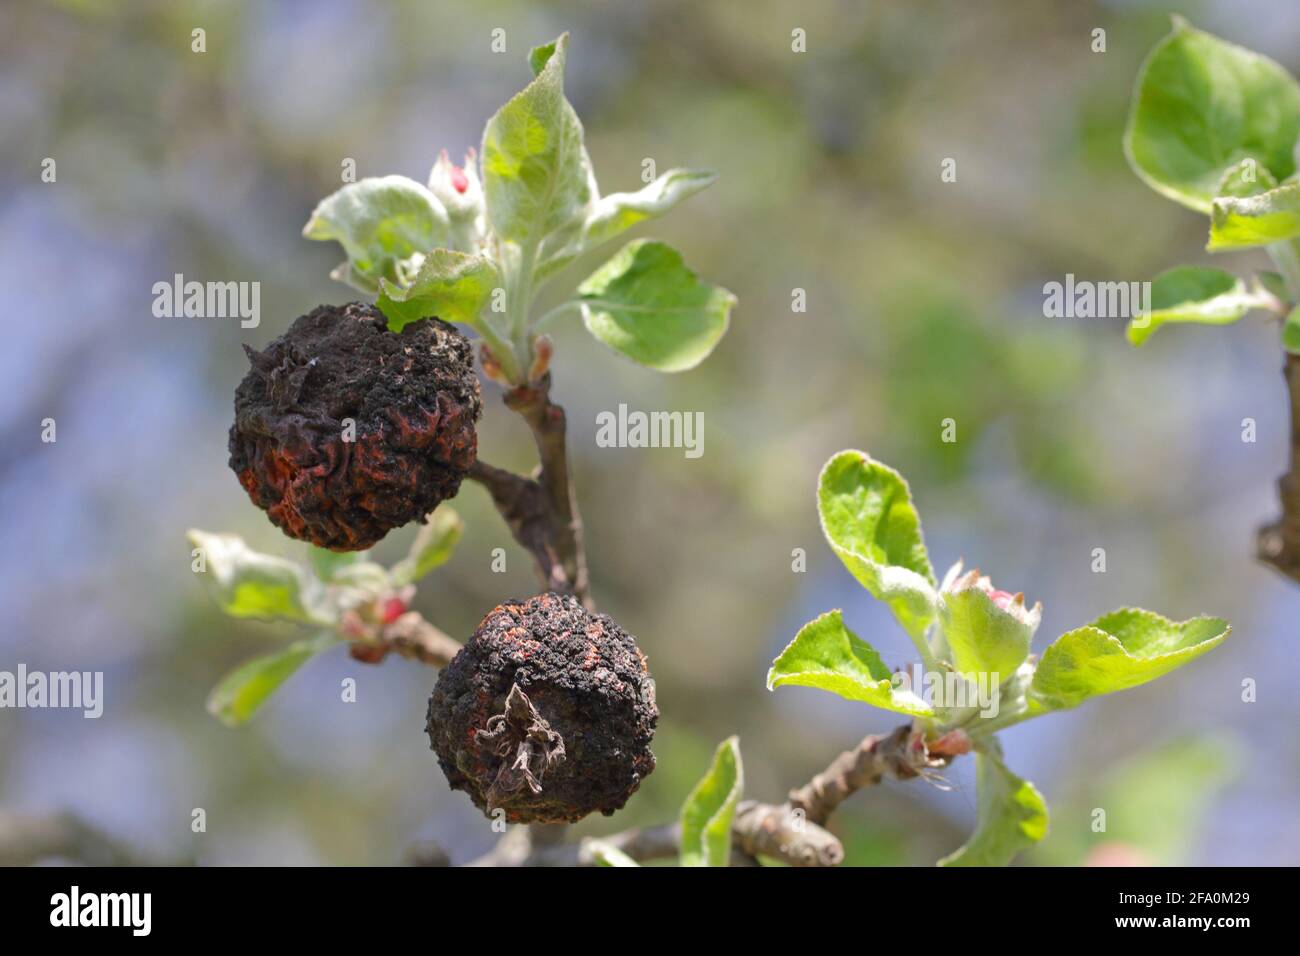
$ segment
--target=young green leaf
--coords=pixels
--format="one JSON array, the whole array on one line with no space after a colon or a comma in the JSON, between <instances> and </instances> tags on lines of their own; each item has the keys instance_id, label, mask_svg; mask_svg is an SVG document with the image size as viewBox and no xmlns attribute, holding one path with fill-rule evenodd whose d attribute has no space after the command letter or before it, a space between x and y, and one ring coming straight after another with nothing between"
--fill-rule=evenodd
<instances>
[{"instance_id":1,"label":"young green leaf","mask_svg":"<svg viewBox=\"0 0 1300 956\"><path fill-rule=\"evenodd\" d=\"M704 189L717 179L715 173L700 170L672 169L636 193L616 193L600 198L593 180L590 211L581 229L564 230L551 236L544 244L537 272L537 281L542 281L561 269L583 252L596 247L624 232L638 223L660 216L685 199Z\"/></svg>"},{"instance_id":2,"label":"young green leaf","mask_svg":"<svg viewBox=\"0 0 1300 956\"><path fill-rule=\"evenodd\" d=\"M1125 152L1134 171L1156 191L1197 211L1209 213L1226 170L1246 157L1255 157L1279 183L1295 171L1292 149L1300 132L1300 89L1293 77L1273 60L1193 28L1181 18L1175 16L1173 30L1149 53L1138 78L1124 140Z\"/></svg>"},{"instance_id":3,"label":"young green leaf","mask_svg":"<svg viewBox=\"0 0 1300 956\"><path fill-rule=\"evenodd\" d=\"M688 796L681 812L681 866L727 866L730 858L732 820L743 791L743 768L737 737L732 736L719 745L709 770Z\"/></svg>"},{"instance_id":4,"label":"young green leaf","mask_svg":"<svg viewBox=\"0 0 1300 956\"><path fill-rule=\"evenodd\" d=\"M709 171L685 169L671 169L640 190L633 193L612 193L597 200L586 220L583 236L583 247L590 248L616 236L643 221L662 215L684 200L708 187L717 179L716 174Z\"/></svg>"},{"instance_id":5,"label":"young green leaf","mask_svg":"<svg viewBox=\"0 0 1300 956\"><path fill-rule=\"evenodd\" d=\"M324 582L332 582L335 576L350 566L366 561L369 551L343 552L336 552L313 545L308 547L308 559L310 567L320 580Z\"/></svg>"},{"instance_id":6,"label":"young green leaf","mask_svg":"<svg viewBox=\"0 0 1300 956\"><path fill-rule=\"evenodd\" d=\"M976 830L966 844L938 862L942 866L1007 866L1018 853L1042 840L1048 829L1048 814L1044 799L1032 784L1009 771L996 752L977 752L976 767L978 806Z\"/></svg>"},{"instance_id":7,"label":"young green leaf","mask_svg":"<svg viewBox=\"0 0 1300 956\"><path fill-rule=\"evenodd\" d=\"M1261 271L1256 274L1255 279L1260 289L1266 292L1280 302L1288 301L1290 295L1285 280L1280 273L1272 271Z\"/></svg>"},{"instance_id":8,"label":"young green leaf","mask_svg":"<svg viewBox=\"0 0 1300 956\"><path fill-rule=\"evenodd\" d=\"M999 683L1010 678L1027 657L1038 618L1036 612L1026 612L1022 604L1018 610L1000 607L989 594L977 587L967 587L959 590L941 592L938 606L939 620L957 672L967 675L984 674L997 675Z\"/></svg>"},{"instance_id":9,"label":"young green leaf","mask_svg":"<svg viewBox=\"0 0 1300 956\"><path fill-rule=\"evenodd\" d=\"M538 76L562 43L567 43L567 33L556 40L536 46L530 50L528 60L530 69L534 77Z\"/></svg>"},{"instance_id":10,"label":"young green leaf","mask_svg":"<svg viewBox=\"0 0 1300 956\"><path fill-rule=\"evenodd\" d=\"M934 575L922 537L920 521L905 480L894 470L859 451L844 451L829 459L819 478L818 503L822 529L831 547L854 577L876 598L885 602L916 644L921 648L926 630L935 617L937 596Z\"/></svg>"},{"instance_id":11,"label":"young green leaf","mask_svg":"<svg viewBox=\"0 0 1300 956\"><path fill-rule=\"evenodd\" d=\"M1284 323L1282 331L1282 343L1286 351L1293 354L1300 354L1300 306L1289 313Z\"/></svg>"},{"instance_id":12,"label":"young green leaf","mask_svg":"<svg viewBox=\"0 0 1300 956\"><path fill-rule=\"evenodd\" d=\"M626 853L607 841L596 839L589 839L584 842L584 847L598 867L639 867L639 864Z\"/></svg>"},{"instance_id":13,"label":"young green leaf","mask_svg":"<svg viewBox=\"0 0 1300 956\"><path fill-rule=\"evenodd\" d=\"M207 704L209 712L230 727L236 727L246 722L269 697L310 658L320 651L339 643L339 638L327 632L314 638L294 642L282 651L249 660L224 677L210 694Z\"/></svg>"},{"instance_id":14,"label":"young green leaf","mask_svg":"<svg viewBox=\"0 0 1300 956\"><path fill-rule=\"evenodd\" d=\"M840 609L822 615L805 625L774 661L766 677L769 691L784 685L816 687L836 694L848 700L860 701L882 709L913 716L934 717L934 709L913 692L894 685L892 673L875 650L844 625Z\"/></svg>"},{"instance_id":15,"label":"young green leaf","mask_svg":"<svg viewBox=\"0 0 1300 956\"><path fill-rule=\"evenodd\" d=\"M1221 180L1215 198L1230 197L1240 198L1258 194L1276 188L1278 183L1271 173L1251 156L1235 164L1228 169Z\"/></svg>"},{"instance_id":16,"label":"young green leaf","mask_svg":"<svg viewBox=\"0 0 1300 956\"><path fill-rule=\"evenodd\" d=\"M1245 282L1232 274L1221 270L1189 266L1179 266L1163 272L1151 282L1151 313L1137 316L1129 322L1125 333L1132 345L1141 346L1162 325L1168 323L1194 323L1220 325L1234 323L1256 308L1267 308L1273 301L1272 296L1258 286L1248 288Z\"/></svg>"},{"instance_id":17,"label":"young green leaf","mask_svg":"<svg viewBox=\"0 0 1300 956\"><path fill-rule=\"evenodd\" d=\"M446 321L478 326L480 313L502 281L495 266L488 258L445 249L435 249L427 256L412 281L405 287L380 279L380 295L375 303L388 319L388 329L398 333L407 324L434 315Z\"/></svg>"},{"instance_id":18,"label":"young green leaf","mask_svg":"<svg viewBox=\"0 0 1300 956\"><path fill-rule=\"evenodd\" d=\"M1241 197L1220 197L1215 199L1212 206L1210 238L1207 248L1211 251L1239 249L1271 244L1300 236L1300 183L1292 182L1258 194Z\"/></svg>"},{"instance_id":19,"label":"young green leaf","mask_svg":"<svg viewBox=\"0 0 1300 956\"><path fill-rule=\"evenodd\" d=\"M303 230L304 237L320 241L338 240L349 259L331 275L366 293L377 293L381 278L404 287L414 277L426 253L447 242L449 222L445 208L424 185L402 176L393 175L366 179L345 186L320 202Z\"/></svg>"},{"instance_id":20,"label":"young green leaf","mask_svg":"<svg viewBox=\"0 0 1300 956\"><path fill-rule=\"evenodd\" d=\"M455 511L445 505L437 508L420 528L405 557L391 567L391 576L395 586L400 587L417 581L447 561L450 557L464 530L464 522Z\"/></svg>"},{"instance_id":21,"label":"young green leaf","mask_svg":"<svg viewBox=\"0 0 1300 956\"><path fill-rule=\"evenodd\" d=\"M331 583L360 592L363 597L376 598L392 590L395 585L387 569L373 561L361 561L343 566L336 571Z\"/></svg>"},{"instance_id":22,"label":"young green leaf","mask_svg":"<svg viewBox=\"0 0 1300 956\"><path fill-rule=\"evenodd\" d=\"M1217 647L1232 630L1223 619L1202 617L1176 623L1150 611L1128 607L1103 616L1092 624L1065 633L1046 649L1036 668L1030 687L1030 715L1077 706L1090 698L1135 687L1155 679Z\"/></svg>"},{"instance_id":23,"label":"young green leaf","mask_svg":"<svg viewBox=\"0 0 1300 956\"><path fill-rule=\"evenodd\" d=\"M583 145L583 125L562 92L568 39L567 33L549 45L533 50L529 64L537 71L532 81L489 120L484 135L482 151L483 183L488 219L499 238L524 246L538 244L549 234L583 219L591 198L590 166Z\"/></svg>"},{"instance_id":24,"label":"young green leaf","mask_svg":"<svg viewBox=\"0 0 1300 956\"><path fill-rule=\"evenodd\" d=\"M187 536L192 545L200 551L205 569L201 575L206 587L224 612L234 617L282 618L305 623L332 624L335 616L322 602L318 584L300 566L287 559L252 551L239 536L231 534L214 534L191 528Z\"/></svg>"},{"instance_id":25,"label":"young green leaf","mask_svg":"<svg viewBox=\"0 0 1300 956\"><path fill-rule=\"evenodd\" d=\"M729 290L703 282L684 264L678 252L662 242L644 239L631 242L578 286L579 301L587 330L606 346L643 365L666 373L692 369L708 356L725 333L736 298Z\"/></svg>"}]
</instances>

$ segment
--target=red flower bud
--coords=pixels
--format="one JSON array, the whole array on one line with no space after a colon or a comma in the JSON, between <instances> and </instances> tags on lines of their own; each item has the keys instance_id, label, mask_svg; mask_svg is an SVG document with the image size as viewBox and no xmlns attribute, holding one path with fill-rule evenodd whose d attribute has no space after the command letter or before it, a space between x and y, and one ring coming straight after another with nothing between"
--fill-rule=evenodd
<instances>
[{"instance_id":1,"label":"red flower bud","mask_svg":"<svg viewBox=\"0 0 1300 956\"><path fill-rule=\"evenodd\" d=\"M399 597L395 596L391 596L382 601L380 618L383 625L388 625L394 622L406 612L407 608L406 603Z\"/></svg>"}]
</instances>

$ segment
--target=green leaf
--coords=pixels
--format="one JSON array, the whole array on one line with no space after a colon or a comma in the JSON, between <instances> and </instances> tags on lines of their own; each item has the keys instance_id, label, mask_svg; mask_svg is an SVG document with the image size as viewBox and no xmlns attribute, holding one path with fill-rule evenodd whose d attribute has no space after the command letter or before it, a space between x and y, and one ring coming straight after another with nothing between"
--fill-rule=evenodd
<instances>
[{"instance_id":1,"label":"green leaf","mask_svg":"<svg viewBox=\"0 0 1300 956\"><path fill-rule=\"evenodd\" d=\"M209 696L207 710L229 727L236 727L246 722L269 697L310 658L320 651L339 643L339 638L328 633L310 639L298 641L279 652L255 658L244 663L222 679Z\"/></svg>"},{"instance_id":2,"label":"green leaf","mask_svg":"<svg viewBox=\"0 0 1300 956\"><path fill-rule=\"evenodd\" d=\"M1242 197L1219 197L1213 201L1208 251L1219 251L1246 248L1271 244L1300 236L1300 183L1289 183L1259 194Z\"/></svg>"},{"instance_id":3,"label":"green leaf","mask_svg":"<svg viewBox=\"0 0 1300 956\"><path fill-rule=\"evenodd\" d=\"M1300 132L1300 85L1273 60L1190 27L1183 19L1175 16L1173 31L1150 52L1138 78L1124 141L1126 155L1135 172L1156 191L1195 210L1208 213L1227 170L1241 160L1253 156L1279 183L1295 171L1292 149Z\"/></svg>"},{"instance_id":4,"label":"green leaf","mask_svg":"<svg viewBox=\"0 0 1300 956\"><path fill-rule=\"evenodd\" d=\"M1289 292L1286 287L1285 279L1279 273L1271 271L1262 271L1256 274L1256 280L1260 288L1280 302L1285 302L1289 300Z\"/></svg>"},{"instance_id":5,"label":"green leaf","mask_svg":"<svg viewBox=\"0 0 1300 956\"><path fill-rule=\"evenodd\" d=\"M644 221L661 215L686 199L711 185L717 178L715 173L703 170L671 169L639 191L632 193L613 193L600 198L594 205L586 221L583 238L585 247L591 247L608 240Z\"/></svg>"},{"instance_id":6,"label":"green leaf","mask_svg":"<svg viewBox=\"0 0 1300 956\"><path fill-rule=\"evenodd\" d=\"M607 841L596 839L587 839L584 844L586 849L590 854L596 865L602 867L640 867L638 863L624 852Z\"/></svg>"},{"instance_id":7,"label":"green leaf","mask_svg":"<svg viewBox=\"0 0 1300 956\"><path fill-rule=\"evenodd\" d=\"M980 674L997 674L1000 682L1009 679L1027 658L1035 627L1017 615L998 606L987 593L977 587L940 593L939 618L957 672L969 676Z\"/></svg>"},{"instance_id":8,"label":"green leaf","mask_svg":"<svg viewBox=\"0 0 1300 956\"><path fill-rule=\"evenodd\" d=\"M743 792L743 768L737 737L732 736L719 745L709 770L688 796L681 812L681 866L728 866L730 858L731 827L737 805Z\"/></svg>"},{"instance_id":9,"label":"green leaf","mask_svg":"<svg viewBox=\"0 0 1300 956\"><path fill-rule=\"evenodd\" d=\"M729 290L702 282L683 262L678 252L662 242L644 239L632 241L580 285L577 291L585 324L591 334L611 349L645 366L669 373L693 368L709 355L727 330L730 312L737 299Z\"/></svg>"},{"instance_id":10,"label":"green leaf","mask_svg":"<svg viewBox=\"0 0 1300 956\"><path fill-rule=\"evenodd\" d=\"M308 556L310 567L321 581L329 583L338 575L346 572L349 567L366 561L370 551L337 552L311 545L308 549Z\"/></svg>"},{"instance_id":11,"label":"green leaf","mask_svg":"<svg viewBox=\"0 0 1300 956\"><path fill-rule=\"evenodd\" d=\"M373 561L361 561L343 566L336 571L331 583L360 592L360 595L348 595L349 600L361 598L376 598L392 590L395 585L387 569Z\"/></svg>"},{"instance_id":12,"label":"green leaf","mask_svg":"<svg viewBox=\"0 0 1300 956\"><path fill-rule=\"evenodd\" d=\"M421 526L405 557L391 567L391 574L394 584L399 587L417 581L447 561L450 557L464 530L464 523L457 513L447 506L441 506L430 515L427 522Z\"/></svg>"},{"instance_id":13,"label":"green leaf","mask_svg":"<svg viewBox=\"0 0 1300 956\"><path fill-rule=\"evenodd\" d=\"M774 661L767 675L768 690L787 685L814 687L829 691L849 700L860 701L882 709L913 716L934 717L934 709L910 690L901 689L894 684L894 676L875 650L844 625L840 609L822 615L805 625Z\"/></svg>"},{"instance_id":14,"label":"green leaf","mask_svg":"<svg viewBox=\"0 0 1300 956\"><path fill-rule=\"evenodd\" d=\"M259 553L249 548L239 536L231 534L213 534L192 528L186 535L192 545L201 551L205 568L201 575L207 588L223 611L231 616L243 618L282 618L305 623L328 624L334 622L334 615L324 604L319 585L302 567L284 558Z\"/></svg>"},{"instance_id":15,"label":"green leaf","mask_svg":"<svg viewBox=\"0 0 1300 956\"><path fill-rule=\"evenodd\" d=\"M641 222L660 216L685 199L704 189L717 179L715 173L700 170L672 169L636 193L616 193L598 198L598 193L593 184L590 210L581 229L567 230L550 237L544 245L536 276L539 282L554 274L583 252L599 245Z\"/></svg>"},{"instance_id":16,"label":"green leaf","mask_svg":"<svg viewBox=\"0 0 1300 956\"><path fill-rule=\"evenodd\" d=\"M501 279L495 265L486 257L437 248L426 257L414 279L405 288L380 280L380 293L376 305L388 319L388 329L398 333L406 324L436 315L443 320L477 326L480 321L480 313L491 297L494 289L501 285Z\"/></svg>"},{"instance_id":17,"label":"green leaf","mask_svg":"<svg viewBox=\"0 0 1300 956\"><path fill-rule=\"evenodd\" d=\"M1286 351L1293 354L1300 354L1300 306L1289 313L1284 323L1282 331L1282 343Z\"/></svg>"},{"instance_id":18,"label":"green leaf","mask_svg":"<svg viewBox=\"0 0 1300 956\"><path fill-rule=\"evenodd\" d=\"M1160 274L1151 283L1151 307L1149 315L1138 315L1129 322L1125 333L1132 345L1141 346L1164 323L1232 324L1254 309L1267 307L1272 301L1270 295L1259 287L1248 288L1245 282L1232 274L1221 270L1189 266L1179 266Z\"/></svg>"},{"instance_id":19,"label":"green leaf","mask_svg":"<svg viewBox=\"0 0 1300 956\"><path fill-rule=\"evenodd\" d=\"M1047 648L1037 666L1030 687L1030 715L1077 706L1092 697L1136 687L1159 677L1217 647L1232 630L1222 618L1200 617L1176 623L1150 611L1127 607L1101 617L1094 623L1066 633Z\"/></svg>"},{"instance_id":20,"label":"green leaf","mask_svg":"<svg viewBox=\"0 0 1300 956\"><path fill-rule=\"evenodd\" d=\"M567 41L567 33L561 37L548 43L539 45L531 49L528 58L530 69L535 78L543 69L557 50L561 41Z\"/></svg>"},{"instance_id":21,"label":"green leaf","mask_svg":"<svg viewBox=\"0 0 1300 956\"><path fill-rule=\"evenodd\" d=\"M583 146L583 126L562 92L568 37L566 33L548 46L536 48L530 55L530 65L537 71L533 80L490 119L485 130L482 151L485 197L489 222L500 238L523 245L540 243L547 235L582 219L592 198L590 168Z\"/></svg>"},{"instance_id":22,"label":"green leaf","mask_svg":"<svg viewBox=\"0 0 1300 956\"><path fill-rule=\"evenodd\" d=\"M829 459L819 478L818 501L822 529L831 547L851 573L874 597L885 602L915 642L921 641L936 612L935 578L922 537L919 515L914 507L908 485L899 473L859 451L844 451Z\"/></svg>"},{"instance_id":23,"label":"green leaf","mask_svg":"<svg viewBox=\"0 0 1300 956\"><path fill-rule=\"evenodd\" d=\"M976 830L966 844L955 852L939 861L941 866L1007 866L1018 853L1042 840L1048 829L1048 814L1044 799L1032 784L1009 771L998 754L990 752L977 752L976 759L978 806Z\"/></svg>"},{"instance_id":24,"label":"green leaf","mask_svg":"<svg viewBox=\"0 0 1300 956\"><path fill-rule=\"evenodd\" d=\"M1275 188L1278 184L1270 172L1264 168L1253 157L1244 159L1228 169L1221 180L1215 197L1244 197L1258 194Z\"/></svg>"},{"instance_id":25,"label":"green leaf","mask_svg":"<svg viewBox=\"0 0 1300 956\"><path fill-rule=\"evenodd\" d=\"M425 186L406 177L395 175L365 179L345 186L324 200L317 206L303 231L305 238L322 241L337 240L343 247L349 259L331 275L367 293L377 293L381 278L404 287L414 277L427 252L447 242L449 222L445 208Z\"/></svg>"}]
</instances>

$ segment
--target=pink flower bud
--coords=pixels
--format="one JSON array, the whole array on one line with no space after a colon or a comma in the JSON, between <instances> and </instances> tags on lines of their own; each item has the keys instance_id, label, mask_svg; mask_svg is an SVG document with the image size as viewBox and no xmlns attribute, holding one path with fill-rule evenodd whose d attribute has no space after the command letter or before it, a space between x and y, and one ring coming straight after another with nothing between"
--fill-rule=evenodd
<instances>
[{"instance_id":1,"label":"pink flower bud","mask_svg":"<svg viewBox=\"0 0 1300 956\"><path fill-rule=\"evenodd\" d=\"M977 568L963 574L963 566L960 560L946 573L941 589L944 593L955 593L973 588L981 591L988 595L993 604L1032 629L1036 629L1041 619L1041 602L1037 603L1031 608L1026 608L1023 592L1013 593L997 589L993 585L990 578L981 574Z\"/></svg>"},{"instance_id":2,"label":"pink flower bud","mask_svg":"<svg viewBox=\"0 0 1300 956\"><path fill-rule=\"evenodd\" d=\"M1010 610L1011 606L1016 600L1016 596L1008 592L999 590L989 590L990 597L996 605L1004 610ZM1023 594L1019 596L1023 604Z\"/></svg>"},{"instance_id":3,"label":"pink flower bud","mask_svg":"<svg viewBox=\"0 0 1300 956\"><path fill-rule=\"evenodd\" d=\"M394 596L390 596L383 601L381 605L380 621L384 626L394 622L406 612L407 608L406 604L401 597Z\"/></svg>"},{"instance_id":4,"label":"pink flower bud","mask_svg":"<svg viewBox=\"0 0 1300 956\"><path fill-rule=\"evenodd\" d=\"M1118 841L1112 841L1102 844L1089 851L1083 863L1086 867L1154 867L1155 862L1148 853L1137 847Z\"/></svg>"}]
</instances>

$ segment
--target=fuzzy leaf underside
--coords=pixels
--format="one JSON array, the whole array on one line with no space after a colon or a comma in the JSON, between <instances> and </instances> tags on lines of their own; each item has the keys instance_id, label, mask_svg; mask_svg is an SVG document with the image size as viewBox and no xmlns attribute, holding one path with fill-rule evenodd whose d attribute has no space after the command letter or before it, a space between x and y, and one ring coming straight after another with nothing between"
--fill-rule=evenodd
<instances>
[{"instance_id":1,"label":"fuzzy leaf underside","mask_svg":"<svg viewBox=\"0 0 1300 956\"><path fill-rule=\"evenodd\" d=\"M1239 320L1255 309L1269 307L1273 298L1260 287L1248 288L1244 281L1232 274L1218 269L1188 266L1179 266L1162 273L1152 281L1150 314L1137 316L1129 322L1126 333L1131 345L1140 346L1163 325L1171 323L1230 324Z\"/></svg>"},{"instance_id":2,"label":"fuzzy leaf underside","mask_svg":"<svg viewBox=\"0 0 1300 956\"><path fill-rule=\"evenodd\" d=\"M402 287L410 282L427 252L448 242L449 220L445 208L427 187L407 177L392 175L365 179L346 185L319 203L303 230L304 237L315 240L340 242L348 259L332 276L368 294L378 293L381 279Z\"/></svg>"},{"instance_id":3,"label":"fuzzy leaf underside","mask_svg":"<svg viewBox=\"0 0 1300 956\"><path fill-rule=\"evenodd\" d=\"M536 72L531 82L510 100L487 122L482 145L483 186L489 223L499 238L521 245L538 244L550 234L582 222L592 199L590 165L583 143L583 126L563 92L568 39L567 33L550 44L536 48L530 55L530 65Z\"/></svg>"},{"instance_id":4,"label":"fuzzy leaf underside","mask_svg":"<svg viewBox=\"0 0 1300 956\"><path fill-rule=\"evenodd\" d=\"M254 551L238 535L209 533L194 528L187 533L190 543L202 553L206 569L200 575L209 592L226 614L242 618L285 619L302 623L328 624L333 622L333 616L321 600L319 585L302 567L287 559Z\"/></svg>"},{"instance_id":5,"label":"fuzzy leaf underside","mask_svg":"<svg viewBox=\"0 0 1300 956\"><path fill-rule=\"evenodd\" d=\"M1211 213L1211 228L1208 249L1215 252L1268 245L1289 240L1300 235L1300 183L1290 182L1256 195L1219 197L1214 200Z\"/></svg>"}]
</instances>

